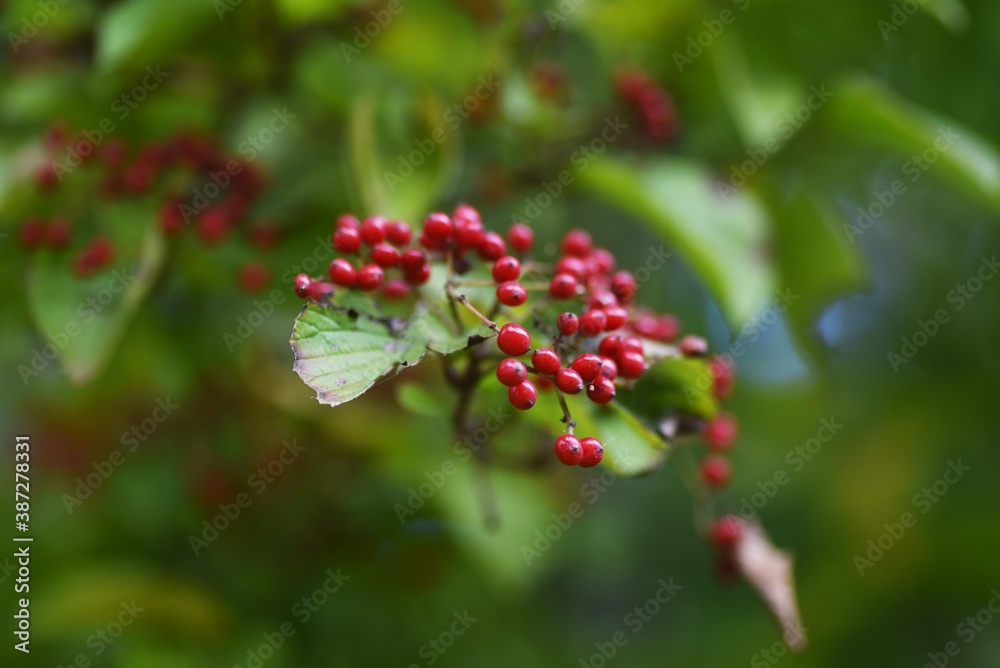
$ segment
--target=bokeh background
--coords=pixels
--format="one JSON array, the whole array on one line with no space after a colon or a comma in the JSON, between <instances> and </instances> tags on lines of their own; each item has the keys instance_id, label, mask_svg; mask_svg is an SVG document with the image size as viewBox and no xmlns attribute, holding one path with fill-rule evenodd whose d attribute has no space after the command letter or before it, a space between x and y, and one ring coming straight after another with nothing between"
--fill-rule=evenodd
<instances>
[{"instance_id":1,"label":"bokeh background","mask_svg":"<svg viewBox=\"0 0 1000 668\"><path fill-rule=\"evenodd\" d=\"M0 12L0 283L4 499L13 495L13 436L31 436L32 653L16 654L6 633L4 666L601 666L598 647L622 631L628 640L607 663L634 666L1000 666L998 542L996 414L1000 286L991 263L998 250L1000 6L986 0L808 3L786 1L396 0L388 4L335 0L10 0ZM690 498L673 465L636 480L617 479L597 496L583 490L600 472L566 469L549 457L512 457L492 473L503 529L491 535L480 521L474 481L453 450L446 412L451 402L435 365L415 368L337 410L318 405L293 371L288 339L299 307L288 278L325 244L337 213L383 213L411 220L461 201L473 202L496 230L518 216L534 225L543 257L569 226L583 227L634 269L662 244L673 256L641 287L641 301L678 314L686 331L705 334L716 351L738 350L738 388L730 405L743 421L733 480L720 505L735 512L781 470L787 480L758 512L776 543L792 551L809 650L786 656L778 629L749 587L716 580L712 551L694 531ZM93 159L47 188L39 171L107 119L114 127L98 144L124 147L128 165L149 145L182 133L205 138L258 174L230 229L161 232L160 207L172 193L190 198L203 179L159 180L123 193L103 184ZM615 75L638 67L670 94L679 123L673 141L655 141L616 92ZM30 216L71 220L69 248L24 249L18 227ZM489 441L497 453L544 453L550 442L531 425L511 419ZM587 510L530 566L520 551L576 500ZM113 263L80 280L70 269L75 257L99 233L114 240ZM459 467L413 516L400 521L396 507L450 461ZM672 578L683 589L638 629L629 614ZM209 543L192 547L208 521L241 497L252 502ZM824 419L843 426L806 461L792 454L817 435ZM12 626L14 572L9 558L1 564L5 627ZM302 450L266 484L255 472L274 463L287 442ZM400 184L387 179L435 136L441 137ZM782 317L759 318L783 290L798 297ZM592 144L609 118L630 126L606 145ZM917 519L898 539L882 535L908 511ZM112 292L113 269L135 273L126 291ZM88 476L102 470L86 499L68 502ZM288 621L293 632L277 649L261 649ZM881 539L884 554L859 570L858 561ZM953 484L938 482L958 462L969 470ZM499 81L468 111L477 86ZM563 169L570 183L550 196Z\"/></svg>"}]
</instances>

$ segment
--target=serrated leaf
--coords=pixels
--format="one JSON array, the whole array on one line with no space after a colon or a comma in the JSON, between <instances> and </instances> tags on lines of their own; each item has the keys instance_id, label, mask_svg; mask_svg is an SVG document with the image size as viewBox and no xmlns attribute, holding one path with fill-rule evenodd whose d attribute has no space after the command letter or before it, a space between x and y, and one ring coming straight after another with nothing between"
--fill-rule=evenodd
<instances>
[{"instance_id":1,"label":"serrated leaf","mask_svg":"<svg viewBox=\"0 0 1000 668\"><path fill-rule=\"evenodd\" d=\"M615 400L626 406L638 416L654 427L667 415L676 413L703 418L712 418L718 411L718 405L712 393L713 380L707 364L703 360L684 358L665 358L649 368L637 382L632 390L619 392Z\"/></svg>"},{"instance_id":2,"label":"serrated leaf","mask_svg":"<svg viewBox=\"0 0 1000 668\"><path fill-rule=\"evenodd\" d=\"M663 160L640 167L620 160L606 158L591 164L578 180L594 194L636 216L681 252L715 297L730 324L738 328L753 314L773 288L775 274L767 259L766 244L767 222L765 210L751 193L728 189L725 195L720 194L709 175L698 167L679 160Z\"/></svg>"}]
</instances>

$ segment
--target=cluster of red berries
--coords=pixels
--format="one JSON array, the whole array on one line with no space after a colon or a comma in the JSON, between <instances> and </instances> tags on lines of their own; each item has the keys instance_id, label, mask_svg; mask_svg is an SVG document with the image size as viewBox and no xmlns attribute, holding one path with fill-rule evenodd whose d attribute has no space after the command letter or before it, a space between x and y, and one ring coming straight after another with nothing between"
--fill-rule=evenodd
<instances>
[{"instance_id":1,"label":"cluster of red berries","mask_svg":"<svg viewBox=\"0 0 1000 668\"><path fill-rule=\"evenodd\" d=\"M616 77L616 88L619 95L637 117L645 134L655 141L669 141L675 137L679 129L678 117L671 96L647 74L639 70L632 69L621 73Z\"/></svg>"},{"instance_id":2,"label":"cluster of red berries","mask_svg":"<svg viewBox=\"0 0 1000 668\"><path fill-rule=\"evenodd\" d=\"M164 234L171 236L180 233L189 221L196 222L198 235L208 245L218 245L245 220L252 205L265 186L263 177L253 164L227 154L207 137L190 133L178 133L163 141L146 143L131 151L122 139L100 137L96 144L87 133L72 135L65 124L56 121L45 130L42 141L47 156L35 173L36 184L44 192L52 191L75 169L98 169L101 194L106 198L144 195L160 184L186 182L192 186L190 202L175 194L167 196L158 211L158 224ZM26 251L46 246L55 249L64 249L71 245L73 226L69 218L58 216L46 223L36 217L26 218L20 228L20 239ZM72 265L75 276L84 277L107 266L115 255L114 243L99 233L73 257ZM246 291L257 292L266 286L270 276L264 264L251 261L240 268L239 282ZM260 248L271 248L277 241L277 228L269 224L259 224L247 230L250 243Z\"/></svg>"}]
</instances>

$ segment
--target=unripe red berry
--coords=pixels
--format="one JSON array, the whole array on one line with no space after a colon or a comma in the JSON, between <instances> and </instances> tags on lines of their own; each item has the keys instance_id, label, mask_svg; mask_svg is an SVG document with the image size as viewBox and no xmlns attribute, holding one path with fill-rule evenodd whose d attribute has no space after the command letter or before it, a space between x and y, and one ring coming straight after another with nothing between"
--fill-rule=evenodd
<instances>
[{"instance_id":1,"label":"unripe red berry","mask_svg":"<svg viewBox=\"0 0 1000 668\"><path fill-rule=\"evenodd\" d=\"M600 369L599 376L612 380L616 378L618 374L618 366L614 359L604 357L602 360L602 364Z\"/></svg>"},{"instance_id":2,"label":"unripe red berry","mask_svg":"<svg viewBox=\"0 0 1000 668\"><path fill-rule=\"evenodd\" d=\"M572 298L576 293L578 286L578 281L574 276L568 273L557 273L550 282L549 288L549 292L552 297L557 300L566 300Z\"/></svg>"},{"instance_id":3,"label":"unripe red berry","mask_svg":"<svg viewBox=\"0 0 1000 668\"><path fill-rule=\"evenodd\" d=\"M530 350L531 344L530 336L526 329L520 325L515 323L507 323L501 327L497 337L497 343L502 352L512 357L519 357L525 354Z\"/></svg>"},{"instance_id":4,"label":"unripe red berry","mask_svg":"<svg viewBox=\"0 0 1000 668\"><path fill-rule=\"evenodd\" d=\"M432 244L446 245L451 240L453 232L453 225L451 219L445 214L441 212L435 212L430 214L425 218L422 232Z\"/></svg>"},{"instance_id":5,"label":"unripe red berry","mask_svg":"<svg viewBox=\"0 0 1000 668\"><path fill-rule=\"evenodd\" d=\"M346 287L353 287L357 279L357 272L351 262L344 258L336 258L330 262L328 269L328 273L332 281L336 285Z\"/></svg>"},{"instance_id":6,"label":"unripe red berry","mask_svg":"<svg viewBox=\"0 0 1000 668\"><path fill-rule=\"evenodd\" d=\"M496 378L505 386L512 387L519 384L527 379L527 366L522 362L514 358L505 358L499 363L496 370Z\"/></svg>"},{"instance_id":7,"label":"unripe red berry","mask_svg":"<svg viewBox=\"0 0 1000 668\"><path fill-rule=\"evenodd\" d=\"M396 266L400 259L400 253L396 248L389 244L384 242L375 244L371 252L371 260L383 268L388 268Z\"/></svg>"},{"instance_id":8,"label":"unripe red berry","mask_svg":"<svg viewBox=\"0 0 1000 668\"><path fill-rule=\"evenodd\" d=\"M586 231L575 229L566 233L563 238L561 244L562 252L568 255L580 257L585 257L591 251L592 245L592 238Z\"/></svg>"},{"instance_id":9,"label":"unripe red berry","mask_svg":"<svg viewBox=\"0 0 1000 668\"><path fill-rule=\"evenodd\" d=\"M530 380L526 380L508 389L508 398L511 404L519 410L527 410L533 407L537 401L537 390L534 384Z\"/></svg>"},{"instance_id":10,"label":"unripe red berry","mask_svg":"<svg viewBox=\"0 0 1000 668\"><path fill-rule=\"evenodd\" d=\"M732 514L728 514L717 519L711 528L709 534L709 539L713 544L722 549L728 549L734 546L739 539L742 533L743 520L737 516Z\"/></svg>"},{"instance_id":11,"label":"unripe red berry","mask_svg":"<svg viewBox=\"0 0 1000 668\"><path fill-rule=\"evenodd\" d=\"M388 242L395 246L400 247L408 245L412 238L412 231L409 225L405 222L397 220L389 223L386 228L386 238Z\"/></svg>"},{"instance_id":12,"label":"unripe red berry","mask_svg":"<svg viewBox=\"0 0 1000 668\"><path fill-rule=\"evenodd\" d=\"M333 246L339 253L346 254L352 254L358 251L362 242L360 231L352 227L341 227L334 232L332 239Z\"/></svg>"},{"instance_id":13,"label":"unripe red berry","mask_svg":"<svg viewBox=\"0 0 1000 668\"><path fill-rule=\"evenodd\" d=\"M581 282L586 279L586 268L584 263L580 258L569 256L565 256L556 261L554 268L555 274L569 274Z\"/></svg>"},{"instance_id":14,"label":"unripe red berry","mask_svg":"<svg viewBox=\"0 0 1000 668\"><path fill-rule=\"evenodd\" d=\"M731 479L732 473L732 468L729 460L722 456L713 454L708 456L702 461L701 468L702 477L706 485L714 489L725 487Z\"/></svg>"},{"instance_id":15,"label":"unripe red berry","mask_svg":"<svg viewBox=\"0 0 1000 668\"><path fill-rule=\"evenodd\" d=\"M482 242L486 234L485 226L478 220L464 220L456 218L455 222L456 226L454 236L460 248L467 249L477 249Z\"/></svg>"},{"instance_id":16,"label":"unripe red berry","mask_svg":"<svg viewBox=\"0 0 1000 668\"><path fill-rule=\"evenodd\" d=\"M364 291L372 291L380 287L384 279L384 272L382 268L375 264L368 264L363 266L357 271L356 282L357 287Z\"/></svg>"},{"instance_id":17,"label":"unripe red berry","mask_svg":"<svg viewBox=\"0 0 1000 668\"><path fill-rule=\"evenodd\" d=\"M559 390L567 394L577 394L584 390L585 383L580 374L572 368L565 367L558 370L556 377L556 385Z\"/></svg>"},{"instance_id":18,"label":"unripe red berry","mask_svg":"<svg viewBox=\"0 0 1000 668\"><path fill-rule=\"evenodd\" d=\"M607 322L607 318L604 311L595 309L591 309L584 312L580 317L580 332L585 337L592 337L597 335L605 330Z\"/></svg>"},{"instance_id":19,"label":"unripe red berry","mask_svg":"<svg viewBox=\"0 0 1000 668\"><path fill-rule=\"evenodd\" d=\"M578 373L585 382L591 382L598 376L602 360L598 355L591 353L582 353L575 358L569 366Z\"/></svg>"},{"instance_id":20,"label":"unripe red berry","mask_svg":"<svg viewBox=\"0 0 1000 668\"><path fill-rule=\"evenodd\" d=\"M618 299L620 303L627 304L633 299L637 290L637 284L635 278L630 272L624 271L619 271L612 276L611 287L611 291Z\"/></svg>"},{"instance_id":21,"label":"unripe red berry","mask_svg":"<svg viewBox=\"0 0 1000 668\"><path fill-rule=\"evenodd\" d=\"M579 465L585 468L596 466L603 460L604 452L603 444L597 438L591 437L581 439L581 447L583 451L583 457Z\"/></svg>"},{"instance_id":22,"label":"unripe red berry","mask_svg":"<svg viewBox=\"0 0 1000 668\"><path fill-rule=\"evenodd\" d=\"M599 374L590 384L587 389L588 398L592 401L599 404L605 404L611 401L616 395L616 391L614 383L609 379Z\"/></svg>"},{"instance_id":23,"label":"unripe red berry","mask_svg":"<svg viewBox=\"0 0 1000 668\"><path fill-rule=\"evenodd\" d=\"M617 357L618 372L623 378L634 379L641 377L646 372L646 364L644 356L640 353L626 350Z\"/></svg>"},{"instance_id":24,"label":"unripe red berry","mask_svg":"<svg viewBox=\"0 0 1000 668\"><path fill-rule=\"evenodd\" d=\"M709 364L709 370L713 378L713 393L716 398L723 399L730 395L735 385L734 369L732 365L728 365L716 356Z\"/></svg>"},{"instance_id":25,"label":"unripe red berry","mask_svg":"<svg viewBox=\"0 0 1000 668\"><path fill-rule=\"evenodd\" d=\"M686 356L701 356L706 354L708 350L708 343L704 338L693 335L687 335L680 340L679 347L681 353Z\"/></svg>"},{"instance_id":26,"label":"unripe red berry","mask_svg":"<svg viewBox=\"0 0 1000 668\"><path fill-rule=\"evenodd\" d=\"M360 229L360 233L362 241L369 246L384 242L386 234L387 222L385 218L381 216L370 216L364 220Z\"/></svg>"},{"instance_id":27,"label":"unripe red berry","mask_svg":"<svg viewBox=\"0 0 1000 668\"><path fill-rule=\"evenodd\" d=\"M295 276L293 284L294 290L297 296L301 298L305 298L309 296L312 283L311 279L307 274L301 273Z\"/></svg>"},{"instance_id":28,"label":"unripe red berry","mask_svg":"<svg viewBox=\"0 0 1000 668\"><path fill-rule=\"evenodd\" d=\"M505 243L500 235L494 232L487 232L484 236L478 247L478 253L481 258L485 260L496 260L502 257L506 254L506 247Z\"/></svg>"},{"instance_id":29,"label":"unripe red berry","mask_svg":"<svg viewBox=\"0 0 1000 668\"><path fill-rule=\"evenodd\" d=\"M393 301L403 299L410 291L410 287L406 281L398 277L387 280L382 288L381 293L384 298Z\"/></svg>"},{"instance_id":30,"label":"unripe red berry","mask_svg":"<svg viewBox=\"0 0 1000 668\"><path fill-rule=\"evenodd\" d=\"M541 374L550 376L556 374L561 367L561 362L559 356L554 350L546 348L540 348L535 351L532 356L532 366Z\"/></svg>"},{"instance_id":31,"label":"unripe red berry","mask_svg":"<svg viewBox=\"0 0 1000 668\"><path fill-rule=\"evenodd\" d=\"M358 230L361 228L361 223L356 216L346 213L339 215L334 226L338 229L348 228Z\"/></svg>"},{"instance_id":32,"label":"unripe red berry","mask_svg":"<svg viewBox=\"0 0 1000 668\"><path fill-rule=\"evenodd\" d=\"M511 256L504 256L495 261L492 268L492 275L495 281L499 283L507 281L515 281L520 277L521 269L520 262L515 258Z\"/></svg>"},{"instance_id":33,"label":"unripe red berry","mask_svg":"<svg viewBox=\"0 0 1000 668\"><path fill-rule=\"evenodd\" d=\"M518 281L507 281L496 287L496 295L499 302L507 306L518 306L524 304L527 299L527 293L524 287Z\"/></svg>"},{"instance_id":34,"label":"unripe red berry","mask_svg":"<svg viewBox=\"0 0 1000 668\"><path fill-rule=\"evenodd\" d=\"M558 316L557 322L557 326L560 332L564 336L571 336L577 332L579 328L579 319L577 315L571 312L564 312Z\"/></svg>"},{"instance_id":35,"label":"unripe red berry","mask_svg":"<svg viewBox=\"0 0 1000 668\"><path fill-rule=\"evenodd\" d=\"M726 412L721 412L706 423L702 434L707 447L713 450L722 451L730 449L738 436L738 420L734 414Z\"/></svg>"},{"instance_id":36,"label":"unripe red berry","mask_svg":"<svg viewBox=\"0 0 1000 668\"><path fill-rule=\"evenodd\" d=\"M619 329L627 322L628 316L628 312L623 308L619 306L606 308L604 312L606 316L606 331L613 331Z\"/></svg>"},{"instance_id":37,"label":"unripe red berry","mask_svg":"<svg viewBox=\"0 0 1000 668\"><path fill-rule=\"evenodd\" d=\"M523 223L516 223L509 228L507 235L508 241L513 249L519 253L527 253L532 249L534 241L534 234L532 229L527 225Z\"/></svg>"},{"instance_id":38,"label":"unripe red berry","mask_svg":"<svg viewBox=\"0 0 1000 668\"><path fill-rule=\"evenodd\" d=\"M584 452L580 440L570 434L562 434L556 440L554 446L555 453L560 462L569 466L574 466L580 464L584 456Z\"/></svg>"}]
</instances>

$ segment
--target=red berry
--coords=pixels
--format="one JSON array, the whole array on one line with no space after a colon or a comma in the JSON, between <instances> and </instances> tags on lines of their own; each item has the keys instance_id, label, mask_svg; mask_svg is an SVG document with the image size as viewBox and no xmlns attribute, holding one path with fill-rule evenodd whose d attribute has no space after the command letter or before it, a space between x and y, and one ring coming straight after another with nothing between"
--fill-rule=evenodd
<instances>
[{"instance_id":1,"label":"red berry","mask_svg":"<svg viewBox=\"0 0 1000 668\"><path fill-rule=\"evenodd\" d=\"M515 281L520 277L521 269L521 265L517 258L510 256L505 256L496 260L492 268L492 276L496 282Z\"/></svg>"},{"instance_id":2,"label":"red berry","mask_svg":"<svg viewBox=\"0 0 1000 668\"><path fill-rule=\"evenodd\" d=\"M607 317L604 311L592 309L583 313L580 318L580 332L585 337L592 337L597 335L605 330L607 323Z\"/></svg>"},{"instance_id":3,"label":"red berry","mask_svg":"<svg viewBox=\"0 0 1000 668\"><path fill-rule=\"evenodd\" d=\"M584 455L582 446L580 440L570 434L563 434L556 439L554 447L555 453L560 462L569 466L574 466L580 464Z\"/></svg>"},{"instance_id":4,"label":"red berry","mask_svg":"<svg viewBox=\"0 0 1000 668\"><path fill-rule=\"evenodd\" d=\"M591 382L598 376L602 360L598 355L591 353L583 353L575 358L569 366L578 373L585 382Z\"/></svg>"},{"instance_id":5,"label":"red berry","mask_svg":"<svg viewBox=\"0 0 1000 668\"><path fill-rule=\"evenodd\" d=\"M456 221L471 222L482 222L481 215L475 208L468 204L461 203L455 206L453 213L453 217Z\"/></svg>"},{"instance_id":6,"label":"red berry","mask_svg":"<svg viewBox=\"0 0 1000 668\"><path fill-rule=\"evenodd\" d=\"M738 436L738 422L736 416L727 412L722 412L706 423L702 434L707 447L713 450L722 451L730 449Z\"/></svg>"},{"instance_id":7,"label":"red berry","mask_svg":"<svg viewBox=\"0 0 1000 668\"><path fill-rule=\"evenodd\" d=\"M497 343L502 352L512 357L518 357L524 355L530 350L531 344L530 336L526 329L520 325L515 323L507 323L501 327L500 331L497 337Z\"/></svg>"},{"instance_id":8,"label":"red berry","mask_svg":"<svg viewBox=\"0 0 1000 668\"><path fill-rule=\"evenodd\" d=\"M360 230L361 226L361 222L353 215L345 213L338 216L335 226L337 229L350 228L348 229Z\"/></svg>"},{"instance_id":9,"label":"red berry","mask_svg":"<svg viewBox=\"0 0 1000 668\"><path fill-rule=\"evenodd\" d=\"M387 268L396 266L400 259L400 252L393 246L383 242L375 244L371 253L371 260L383 268Z\"/></svg>"},{"instance_id":10,"label":"red berry","mask_svg":"<svg viewBox=\"0 0 1000 668\"><path fill-rule=\"evenodd\" d=\"M530 380L526 380L508 389L508 398L511 404L516 408L520 410L527 410L534 406L537 401L537 390L534 384Z\"/></svg>"},{"instance_id":11,"label":"red berry","mask_svg":"<svg viewBox=\"0 0 1000 668\"><path fill-rule=\"evenodd\" d=\"M618 370L617 363L612 359L605 356L602 360L602 365L600 369L599 376L612 380L616 378L618 374Z\"/></svg>"},{"instance_id":12,"label":"red berry","mask_svg":"<svg viewBox=\"0 0 1000 668\"><path fill-rule=\"evenodd\" d=\"M428 263L428 258L426 253L419 249L411 249L402 253L400 261L404 271L416 271Z\"/></svg>"},{"instance_id":13,"label":"red berry","mask_svg":"<svg viewBox=\"0 0 1000 668\"><path fill-rule=\"evenodd\" d=\"M384 272L382 268L375 264L368 264L363 266L357 271L356 282L357 287L364 291L371 291L380 287L384 279Z\"/></svg>"},{"instance_id":14,"label":"red berry","mask_svg":"<svg viewBox=\"0 0 1000 668\"><path fill-rule=\"evenodd\" d=\"M229 231L230 220L227 212L220 207L213 207L204 211L199 218L197 231L202 240L207 244L214 245L224 241Z\"/></svg>"},{"instance_id":15,"label":"red berry","mask_svg":"<svg viewBox=\"0 0 1000 668\"><path fill-rule=\"evenodd\" d=\"M723 455L708 455L702 462L701 467L701 472L703 480L709 487L717 489L726 486L731 478L732 474L732 468L730 463Z\"/></svg>"},{"instance_id":16,"label":"red berry","mask_svg":"<svg viewBox=\"0 0 1000 668\"><path fill-rule=\"evenodd\" d=\"M559 315L557 321L557 326L560 332L564 336L571 336L577 332L579 328L579 319L577 315L571 312L565 312Z\"/></svg>"},{"instance_id":17,"label":"red berry","mask_svg":"<svg viewBox=\"0 0 1000 668\"><path fill-rule=\"evenodd\" d=\"M22 246L26 249L32 249L38 246L46 237L46 226L44 222L34 216L23 221L19 230L19 236Z\"/></svg>"},{"instance_id":18,"label":"red berry","mask_svg":"<svg viewBox=\"0 0 1000 668\"><path fill-rule=\"evenodd\" d=\"M614 383L609 378L599 375L590 384L587 389L588 398L592 401L599 404L604 404L610 402L615 396L616 392Z\"/></svg>"},{"instance_id":19,"label":"red berry","mask_svg":"<svg viewBox=\"0 0 1000 668\"><path fill-rule=\"evenodd\" d=\"M115 138L108 141L101 149L100 156L105 165L112 167L117 167L124 161L126 149L124 143L121 139Z\"/></svg>"},{"instance_id":20,"label":"red berry","mask_svg":"<svg viewBox=\"0 0 1000 668\"><path fill-rule=\"evenodd\" d=\"M626 337L622 340L623 352L635 352L640 354L640 355L644 353L643 343L641 339L634 337Z\"/></svg>"},{"instance_id":21,"label":"red berry","mask_svg":"<svg viewBox=\"0 0 1000 668\"><path fill-rule=\"evenodd\" d=\"M48 189L53 187L58 183L59 178L53 163L51 162L45 162L37 167L35 174L36 184L42 189Z\"/></svg>"},{"instance_id":22,"label":"red berry","mask_svg":"<svg viewBox=\"0 0 1000 668\"><path fill-rule=\"evenodd\" d=\"M240 286L247 292L252 293L258 293L266 287L269 279L269 271L266 265L260 262L247 262L241 269L239 275Z\"/></svg>"},{"instance_id":23,"label":"red berry","mask_svg":"<svg viewBox=\"0 0 1000 668\"><path fill-rule=\"evenodd\" d=\"M429 280L431 273L430 263L425 263L415 269L404 268L403 272L403 276L407 283L414 285L421 285L425 283Z\"/></svg>"},{"instance_id":24,"label":"red berry","mask_svg":"<svg viewBox=\"0 0 1000 668\"><path fill-rule=\"evenodd\" d=\"M687 335L679 342L679 348L682 354L686 356L701 356L707 353L708 348L708 344L706 340L700 337L692 335Z\"/></svg>"},{"instance_id":25,"label":"red berry","mask_svg":"<svg viewBox=\"0 0 1000 668\"><path fill-rule=\"evenodd\" d=\"M522 362L514 358L506 358L499 363L496 370L497 379L505 386L512 387L519 384L527 379L527 366Z\"/></svg>"},{"instance_id":26,"label":"red berry","mask_svg":"<svg viewBox=\"0 0 1000 668\"><path fill-rule=\"evenodd\" d=\"M710 372L713 378L713 393L716 398L722 399L727 397L732 391L735 384L734 371L732 364L726 365L720 358L716 357L710 362L709 367Z\"/></svg>"},{"instance_id":27,"label":"red berry","mask_svg":"<svg viewBox=\"0 0 1000 668\"><path fill-rule=\"evenodd\" d=\"M561 274L568 274L580 281L584 281L586 277L586 267L583 261L576 257L566 256L560 258L556 263L554 269L556 275Z\"/></svg>"},{"instance_id":28,"label":"red berry","mask_svg":"<svg viewBox=\"0 0 1000 668\"><path fill-rule=\"evenodd\" d=\"M517 281L507 281L500 284L496 289L496 295L499 302L508 306L518 306L524 303L527 299L527 293L523 286Z\"/></svg>"},{"instance_id":29,"label":"red berry","mask_svg":"<svg viewBox=\"0 0 1000 668\"><path fill-rule=\"evenodd\" d=\"M505 243L500 235L494 232L487 232L484 236L478 247L478 252L480 257L485 260L496 260L502 257L506 254L506 247Z\"/></svg>"},{"instance_id":30,"label":"red berry","mask_svg":"<svg viewBox=\"0 0 1000 668\"><path fill-rule=\"evenodd\" d=\"M314 281L311 285L309 295L311 299L317 302L326 302L332 297L335 291L335 286L329 282L321 281Z\"/></svg>"},{"instance_id":31,"label":"red berry","mask_svg":"<svg viewBox=\"0 0 1000 668\"><path fill-rule=\"evenodd\" d=\"M601 339L598 347L598 351L600 355L610 358L617 358L624 350L623 338L619 335L608 335Z\"/></svg>"},{"instance_id":32,"label":"red berry","mask_svg":"<svg viewBox=\"0 0 1000 668\"><path fill-rule=\"evenodd\" d=\"M561 248L564 254L580 257L584 257L588 255L592 247L592 238L586 231L575 229L566 233L562 240Z\"/></svg>"},{"instance_id":33,"label":"red berry","mask_svg":"<svg viewBox=\"0 0 1000 668\"><path fill-rule=\"evenodd\" d=\"M625 378L634 379L641 377L646 371L646 364L644 356L640 353L628 350L624 351L626 352L621 353L617 359L618 371L621 376Z\"/></svg>"},{"instance_id":34,"label":"red berry","mask_svg":"<svg viewBox=\"0 0 1000 668\"><path fill-rule=\"evenodd\" d=\"M386 237L389 243L395 246L400 247L405 246L410 243L412 236L412 231L409 225L402 221L396 221L389 222L386 228Z\"/></svg>"},{"instance_id":35,"label":"red berry","mask_svg":"<svg viewBox=\"0 0 1000 668\"><path fill-rule=\"evenodd\" d=\"M527 225L523 223L516 223L510 227L507 233L507 239L513 249L519 253L527 253L532 249L534 241L534 234L532 229Z\"/></svg>"},{"instance_id":36,"label":"red berry","mask_svg":"<svg viewBox=\"0 0 1000 668\"><path fill-rule=\"evenodd\" d=\"M69 244L72 230L70 223L66 218L57 218L51 220L45 232L45 240L51 246L59 248L65 247Z\"/></svg>"},{"instance_id":37,"label":"red berry","mask_svg":"<svg viewBox=\"0 0 1000 668\"><path fill-rule=\"evenodd\" d=\"M386 234L387 222L385 218L381 216L370 216L364 220L360 229L360 233L362 241L369 246L373 246L384 241Z\"/></svg>"},{"instance_id":38,"label":"red berry","mask_svg":"<svg viewBox=\"0 0 1000 668\"><path fill-rule=\"evenodd\" d=\"M296 295L301 298L305 298L309 296L312 284L311 278L302 272L295 277L293 285Z\"/></svg>"},{"instance_id":39,"label":"red berry","mask_svg":"<svg viewBox=\"0 0 1000 668\"><path fill-rule=\"evenodd\" d=\"M353 287L358 277L358 273L349 260L342 258L337 258L332 260L328 268L328 272L332 282L336 285L344 287Z\"/></svg>"},{"instance_id":40,"label":"red berry","mask_svg":"<svg viewBox=\"0 0 1000 668\"><path fill-rule=\"evenodd\" d=\"M398 300L403 298L410 292L410 287L405 280L398 278L393 278L385 282L380 293L388 300Z\"/></svg>"},{"instance_id":41,"label":"red berry","mask_svg":"<svg viewBox=\"0 0 1000 668\"><path fill-rule=\"evenodd\" d=\"M422 232L431 243L437 247L443 247L451 240L453 232L453 225L451 219L445 214L441 212L435 212L428 215L424 220Z\"/></svg>"},{"instance_id":42,"label":"red berry","mask_svg":"<svg viewBox=\"0 0 1000 668\"><path fill-rule=\"evenodd\" d=\"M566 300L572 298L576 293L578 286L578 281L574 276L568 273L557 273L552 279L549 286L550 295L555 299L560 300Z\"/></svg>"},{"instance_id":43,"label":"red berry","mask_svg":"<svg viewBox=\"0 0 1000 668\"><path fill-rule=\"evenodd\" d=\"M656 319L656 325L651 338L668 343L674 341L680 333L680 322L674 315L667 314L661 316Z\"/></svg>"},{"instance_id":44,"label":"red berry","mask_svg":"<svg viewBox=\"0 0 1000 668\"><path fill-rule=\"evenodd\" d=\"M605 249L598 248L593 250L587 257L586 261L588 268L593 268L593 274L605 274L611 271L615 265L614 255Z\"/></svg>"},{"instance_id":45,"label":"red berry","mask_svg":"<svg viewBox=\"0 0 1000 668\"><path fill-rule=\"evenodd\" d=\"M619 306L618 298L613 293L606 291L602 291L594 294L589 300L588 305L591 309L597 309L604 310Z\"/></svg>"},{"instance_id":46,"label":"red berry","mask_svg":"<svg viewBox=\"0 0 1000 668\"><path fill-rule=\"evenodd\" d=\"M540 348L534 352L531 359L533 367L541 374L550 376L556 374L561 367L561 362L559 356L554 350L546 348Z\"/></svg>"},{"instance_id":47,"label":"red berry","mask_svg":"<svg viewBox=\"0 0 1000 668\"><path fill-rule=\"evenodd\" d=\"M477 220L467 220L455 218L456 228L454 234L455 239L460 247L466 249L477 249L485 237L486 231L481 221Z\"/></svg>"},{"instance_id":48,"label":"red berry","mask_svg":"<svg viewBox=\"0 0 1000 668\"><path fill-rule=\"evenodd\" d=\"M717 519L710 530L709 535L710 541L718 547L724 549L728 549L735 545L742 533L742 528L743 520L735 515L729 514L725 516Z\"/></svg>"},{"instance_id":49,"label":"red berry","mask_svg":"<svg viewBox=\"0 0 1000 668\"><path fill-rule=\"evenodd\" d=\"M596 438L592 437L588 437L580 440L583 456L579 466L586 468L596 466L603 460L604 450L602 443Z\"/></svg>"},{"instance_id":50,"label":"red berry","mask_svg":"<svg viewBox=\"0 0 1000 668\"><path fill-rule=\"evenodd\" d=\"M611 331L616 330L623 326L627 322L628 316L628 312L623 308L618 306L606 308L604 312L606 316L606 330Z\"/></svg>"},{"instance_id":51,"label":"red berry","mask_svg":"<svg viewBox=\"0 0 1000 668\"><path fill-rule=\"evenodd\" d=\"M333 246L339 253L346 254L352 254L358 251L362 242L360 231L352 227L341 227L334 232L332 239Z\"/></svg>"},{"instance_id":52,"label":"red berry","mask_svg":"<svg viewBox=\"0 0 1000 668\"><path fill-rule=\"evenodd\" d=\"M637 284L635 278L630 272L624 271L618 271L612 277L611 286L611 290L621 303L629 303L635 295L637 288Z\"/></svg>"},{"instance_id":53,"label":"red berry","mask_svg":"<svg viewBox=\"0 0 1000 668\"><path fill-rule=\"evenodd\" d=\"M581 392L585 386L584 380L578 372L571 368L560 368L556 375L556 385L559 390L567 394L577 394Z\"/></svg>"}]
</instances>

